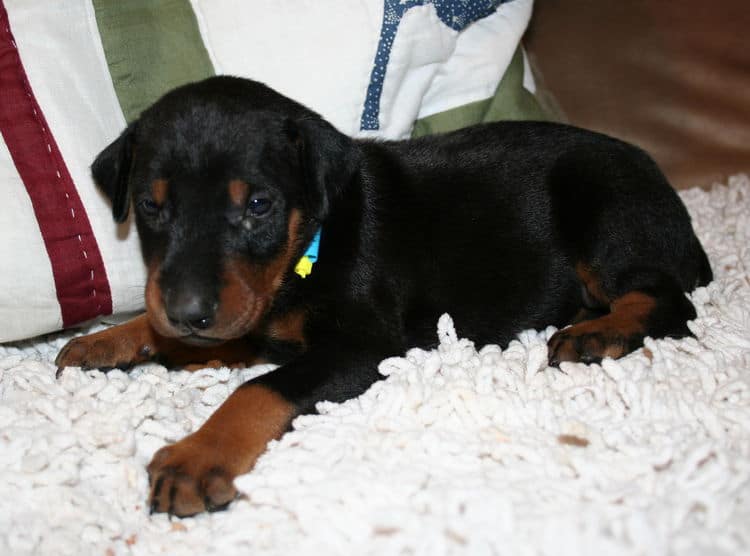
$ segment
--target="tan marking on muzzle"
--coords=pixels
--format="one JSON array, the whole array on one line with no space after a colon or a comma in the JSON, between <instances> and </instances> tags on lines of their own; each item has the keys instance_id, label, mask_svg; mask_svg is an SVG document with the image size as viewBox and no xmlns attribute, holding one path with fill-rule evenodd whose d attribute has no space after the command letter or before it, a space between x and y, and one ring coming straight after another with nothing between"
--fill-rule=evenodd
<instances>
[{"instance_id":1,"label":"tan marking on muzzle","mask_svg":"<svg viewBox=\"0 0 750 556\"><path fill-rule=\"evenodd\" d=\"M176 337L180 336L180 332L174 329L170 323L166 313L161 288L159 284L160 270L159 263L153 262L148 265L147 279L145 291L145 302L148 319L155 331L161 335L167 337Z\"/></svg>"},{"instance_id":2,"label":"tan marking on muzzle","mask_svg":"<svg viewBox=\"0 0 750 556\"><path fill-rule=\"evenodd\" d=\"M231 339L243 336L256 328L271 305L276 294L283 282L287 270L292 266L295 255L299 249L299 230L302 219L301 213L295 209L290 214L287 229L287 240L279 255L274 259L263 264L254 263L238 257L225 261L219 298L218 308L214 316L214 326L201 332L202 336L219 339Z\"/></svg>"}]
</instances>

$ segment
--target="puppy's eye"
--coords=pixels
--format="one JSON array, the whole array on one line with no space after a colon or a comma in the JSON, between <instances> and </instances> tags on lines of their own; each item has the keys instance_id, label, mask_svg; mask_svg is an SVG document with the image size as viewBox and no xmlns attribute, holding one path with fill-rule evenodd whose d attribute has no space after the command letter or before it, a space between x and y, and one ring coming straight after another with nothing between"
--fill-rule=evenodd
<instances>
[{"instance_id":1,"label":"puppy's eye","mask_svg":"<svg viewBox=\"0 0 750 556\"><path fill-rule=\"evenodd\" d=\"M269 198L261 196L251 198L249 203L248 210L249 214L255 217L261 217L265 215L271 210L272 202Z\"/></svg>"},{"instance_id":2,"label":"puppy's eye","mask_svg":"<svg viewBox=\"0 0 750 556\"><path fill-rule=\"evenodd\" d=\"M138 206L144 214L151 216L155 215L159 212L160 208L152 199L145 198L139 201Z\"/></svg>"}]
</instances>

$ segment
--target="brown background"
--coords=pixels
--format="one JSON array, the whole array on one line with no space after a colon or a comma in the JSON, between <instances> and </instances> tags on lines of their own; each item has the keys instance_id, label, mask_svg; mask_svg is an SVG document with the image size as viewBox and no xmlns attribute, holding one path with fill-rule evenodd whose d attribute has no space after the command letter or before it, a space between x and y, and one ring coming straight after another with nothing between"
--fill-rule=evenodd
<instances>
[{"instance_id":1,"label":"brown background","mask_svg":"<svg viewBox=\"0 0 750 556\"><path fill-rule=\"evenodd\" d=\"M750 0L537 0L531 25L524 40L533 63L540 76L540 87L545 99L557 106L565 119L571 123L607 133L636 143L653 155L676 187L707 186L713 181L724 181L728 175L750 169Z\"/></svg>"}]
</instances>

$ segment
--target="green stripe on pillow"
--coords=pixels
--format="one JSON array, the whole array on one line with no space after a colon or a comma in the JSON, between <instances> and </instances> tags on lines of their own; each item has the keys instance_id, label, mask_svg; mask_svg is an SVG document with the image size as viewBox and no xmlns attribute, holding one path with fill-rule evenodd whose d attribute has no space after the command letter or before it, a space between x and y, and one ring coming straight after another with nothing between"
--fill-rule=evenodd
<instances>
[{"instance_id":1,"label":"green stripe on pillow","mask_svg":"<svg viewBox=\"0 0 750 556\"><path fill-rule=\"evenodd\" d=\"M510 64L500 82L493 97L461 106L428 116L416 121L412 133L412 137L417 137L456 130L473 124L504 120L546 120L550 119L541 106L534 95L523 86L524 67L522 50L520 46L514 54Z\"/></svg>"},{"instance_id":2,"label":"green stripe on pillow","mask_svg":"<svg viewBox=\"0 0 750 556\"><path fill-rule=\"evenodd\" d=\"M200 33L195 15L188 0L92 0L104 50L115 90L125 118L129 123L137 118L141 112L166 92L174 87L211 76L215 73Z\"/></svg>"}]
</instances>

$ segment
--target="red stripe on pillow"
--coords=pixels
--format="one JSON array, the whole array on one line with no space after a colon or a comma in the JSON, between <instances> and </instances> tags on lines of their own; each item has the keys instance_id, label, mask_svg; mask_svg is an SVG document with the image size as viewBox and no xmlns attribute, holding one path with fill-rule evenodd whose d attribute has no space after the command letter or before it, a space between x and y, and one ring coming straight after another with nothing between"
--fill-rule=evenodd
<instances>
[{"instance_id":1,"label":"red stripe on pillow","mask_svg":"<svg viewBox=\"0 0 750 556\"><path fill-rule=\"evenodd\" d=\"M111 292L100 252L84 208L63 159L30 86L11 31L9 19L4 3L0 0L0 129L18 172L30 197L51 265L64 327L70 326L112 312Z\"/></svg>"}]
</instances>

